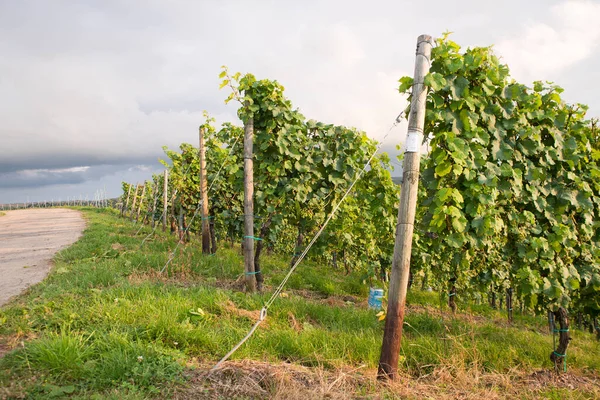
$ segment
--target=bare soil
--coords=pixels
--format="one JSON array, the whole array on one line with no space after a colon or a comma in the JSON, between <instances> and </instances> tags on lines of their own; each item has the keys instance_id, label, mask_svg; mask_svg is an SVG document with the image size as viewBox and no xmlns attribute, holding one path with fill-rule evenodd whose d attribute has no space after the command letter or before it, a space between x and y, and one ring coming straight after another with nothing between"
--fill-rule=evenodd
<instances>
[{"instance_id":1,"label":"bare soil","mask_svg":"<svg viewBox=\"0 0 600 400\"><path fill-rule=\"evenodd\" d=\"M51 260L56 252L70 245L79 239L85 227L85 222L80 212L68 209L31 209L8 211L0 220L0 306L8 302L10 298L22 292L30 286L39 282L46 277L51 267Z\"/></svg>"}]
</instances>

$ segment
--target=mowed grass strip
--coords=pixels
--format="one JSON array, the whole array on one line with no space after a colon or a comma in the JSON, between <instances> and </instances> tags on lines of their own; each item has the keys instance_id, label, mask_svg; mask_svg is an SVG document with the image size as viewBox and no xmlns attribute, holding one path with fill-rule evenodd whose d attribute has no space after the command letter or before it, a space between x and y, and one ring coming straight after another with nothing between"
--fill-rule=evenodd
<instances>
[{"instance_id":1,"label":"mowed grass strip","mask_svg":"<svg viewBox=\"0 0 600 400\"><path fill-rule=\"evenodd\" d=\"M239 249L221 248L216 256L203 256L195 242L180 251L164 274L159 274L176 242L174 237L158 232L140 249L141 242L150 229L145 228L136 236L137 227L112 212L84 208L89 224L81 240L56 256L54 269L47 279L0 310L0 342L13 349L0 360L0 384L9 396L25 395L32 398L54 396L134 398L152 396L167 396L186 379L186 369L213 364L245 335L270 293L247 295L241 292L242 260ZM367 286L361 282L361 273L346 275L327 266L306 261L289 281L286 296L276 300L260 330L231 358L294 363L328 368L351 367L376 368L381 343L383 324L365 304ZM552 348L552 337L545 333L543 317L517 316L513 326L506 325L504 315L486 306L462 304L462 312L455 317L439 311L440 298L436 293L411 290L401 357L402 371L415 377L425 376L441 366L458 371L470 370L502 373L517 368L525 371L551 367L548 358ZM600 346L591 334L573 329L573 340L569 350L569 368L595 374L600 368ZM262 266L269 285L276 285L287 271L289 260L278 255L267 255Z\"/></svg>"}]
</instances>

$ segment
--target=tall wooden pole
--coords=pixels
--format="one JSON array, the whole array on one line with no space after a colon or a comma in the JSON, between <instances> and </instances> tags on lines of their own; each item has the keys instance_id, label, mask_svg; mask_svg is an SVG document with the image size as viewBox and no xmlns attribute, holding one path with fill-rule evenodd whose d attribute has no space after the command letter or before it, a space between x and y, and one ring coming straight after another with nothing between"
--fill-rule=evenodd
<instances>
[{"instance_id":1,"label":"tall wooden pole","mask_svg":"<svg viewBox=\"0 0 600 400\"><path fill-rule=\"evenodd\" d=\"M201 206L202 230L202 250L203 254L210 254L210 233L208 215L208 199L206 162L205 133L205 128L201 126L199 129L199 149L200 171Z\"/></svg>"},{"instance_id":2,"label":"tall wooden pole","mask_svg":"<svg viewBox=\"0 0 600 400\"><path fill-rule=\"evenodd\" d=\"M406 297L409 275L413 233L418 187L420 160L420 150L422 143L425 118L427 90L423 83L425 77L429 70L432 45L432 37L427 35L422 35L418 37L411 106L408 124L408 131L405 148L402 185L398 215L398 219L388 298L387 314L382 347L378 370L378 379L395 379L397 375Z\"/></svg>"},{"instance_id":3,"label":"tall wooden pole","mask_svg":"<svg viewBox=\"0 0 600 400\"><path fill-rule=\"evenodd\" d=\"M248 292L256 292L256 283L254 265L254 220L253 194L254 190L253 183L253 118L249 118L245 124L244 129L244 236L244 258L246 285Z\"/></svg>"},{"instance_id":4,"label":"tall wooden pole","mask_svg":"<svg viewBox=\"0 0 600 400\"><path fill-rule=\"evenodd\" d=\"M130 215L130 219L133 223L134 214L138 196L139 184L137 184L136 187L133 201Z\"/></svg>"},{"instance_id":5,"label":"tall wooden pole","mask_svg":"<svg viewBox=\"0 0 600 400\"><path fill-rule=\"evenodd\" d=\"M164 171L163 202L162 228L163 232L166 230L167 223L168 199L168 170Z\"/></svg>"}]
</instances>

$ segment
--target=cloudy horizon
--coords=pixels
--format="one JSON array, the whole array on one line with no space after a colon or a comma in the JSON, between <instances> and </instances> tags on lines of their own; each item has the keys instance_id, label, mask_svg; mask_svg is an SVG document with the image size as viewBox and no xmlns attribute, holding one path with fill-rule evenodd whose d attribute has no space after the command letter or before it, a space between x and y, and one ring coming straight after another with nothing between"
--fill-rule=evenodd
<instances>
[{"instance_id":1,"label":"cloudy horizon","mask_svg":"<svg viewBox=\"0 0 600 400\"><path fill-rule=\"evenodd\" d=\"M426 11L414 2L386 1L369 4L352 1L307 1L299 3L268 1L73 1L6 0L0 2L0 198L0 203L93 197L96 191L106 189L109 198L120 195L120 181L140 182L161 171L162 146L176 148L183 142L197 144L197 128L203 121L204 109L219 122L237 121L235 104L225 105L226 89L219 90L219 68L226 64L231 71L250 72L260 78L277 79L286 89L286 95L306 117L361 129L374 139L381 140L407 101L396 92L400 76L412 74L416 39L422 32L436 36L452 30L451 38L463 47L494 45L495 52L509 67L514 78L529 85L533 80L550 80L563 87L565 101L588 104L590 116L600 116L600 105L593 82L600 77L600 1L547 0L492 2L468 0L453 3L431 0ZM384 150L396 154L395 146L403 142L406 129L404 125L393 129L383 145Z\"/></svg>"}]
</instances>

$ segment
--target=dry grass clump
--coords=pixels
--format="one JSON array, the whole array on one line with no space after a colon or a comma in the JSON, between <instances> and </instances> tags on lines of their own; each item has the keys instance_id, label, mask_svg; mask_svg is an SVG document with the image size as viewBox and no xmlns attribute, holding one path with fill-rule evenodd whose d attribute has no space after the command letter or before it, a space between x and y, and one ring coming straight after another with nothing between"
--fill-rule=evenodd
<instances>
[{"instance_id":1,"label":"dry grass clump","mask_svg":"<svg viewBox=\"0 0 600 400\"><path fill-rule=\"evenodd\" d=\"M246 360L228 362L222 367L213 371L207 366L198 369L190 378L188 386L176 393L174 399L284 399L289 400L334 399L456 399L468 400L483 399L489 400L504 399L536 399L540 398L585 399L600 398L600 384L596 379L572 373L556 374L548 369L529 374L514 370L503 373L483 373L463 368L436 367L432 373L420 378L401 376L394 382L379 382L376 378L376 370L362 367L351 369L347 368L332 370L321 367L306 367L287 363L273 364L262 362Z\"/></svg>"}]
</instances>

